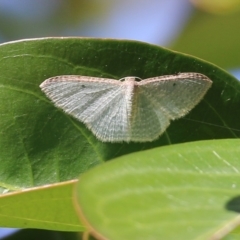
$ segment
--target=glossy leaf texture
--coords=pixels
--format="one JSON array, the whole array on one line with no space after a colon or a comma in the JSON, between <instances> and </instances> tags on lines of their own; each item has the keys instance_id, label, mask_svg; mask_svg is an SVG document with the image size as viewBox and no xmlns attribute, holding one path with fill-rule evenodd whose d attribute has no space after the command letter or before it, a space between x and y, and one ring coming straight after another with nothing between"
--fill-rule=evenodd
<instances>
[{"instance_id":1,"label":"glossy leaf texture","mask_svg":"<svg viewBox=\"0 0 240 240\"><path fill-rule=\"evenodd\" d=\"M158 148L124 156L96 167L85 173L80 178L76 193L76 203L79 215L93 235L98 239L109 239L113 240L128 239L134 240L157 239L173 240L178 239L221 239L240 224L239 212L240 208L240 181L239 177L240 169L240 140L231 140L221 140L199 141Z\"/></svg>"},{"instance_id":2,"label":"glossy leaf texture","mask_svg":"<svg viewBox=\"0 0 240 240\"><path fill-rule=\"evenodd\" d=\"M0 130L0 178L2 191L12 191L35 186L69 180L75 178L82 172L97 164L124 154L163 145L206 139L229 138L235 138L240 136L240 120L234 116L240 105L240 84L231 76L222 70L208 63L195 58L152 45L133 41L75 38L42 38L44 39L27 40L12 42L0 45ZM172 74L180 72L199 72L205 74L213 81L213 85L201 103L184 118L173 122L167 130L156 142L138 144L134 143L113 144L99 142L84 125L56 108L50 100L41 92L39 85L47 78L58 75L69 75L74 74L119 79L126 76L137 76L143 78Z\"/></svg>"}]
</instances>

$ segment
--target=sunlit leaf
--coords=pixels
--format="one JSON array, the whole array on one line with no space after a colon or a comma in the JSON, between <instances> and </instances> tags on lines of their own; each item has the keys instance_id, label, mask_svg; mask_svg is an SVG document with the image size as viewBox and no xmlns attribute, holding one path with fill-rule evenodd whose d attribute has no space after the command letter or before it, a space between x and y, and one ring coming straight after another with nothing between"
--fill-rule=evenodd
<instances>
[{"instance_id":1,"label":"sunlit leaf","mask_svg":"<svg viewBox=\"0 0 240 240\"><path fill-rule=\"evenodd\" d=\"M110 162L101 165L87 172L80 177L76 193L77 199L76 203L79 215L88 228L89 232L99 239L109 239L113 240L128 239L136 240L153 239L164 239L168 240L183 239L220 239L240 224L239 212L240 208L240 180L239 176L240 170L240 140L222 140L200 141L163 147L124 156Z\"/></svg>"}]
</instances>

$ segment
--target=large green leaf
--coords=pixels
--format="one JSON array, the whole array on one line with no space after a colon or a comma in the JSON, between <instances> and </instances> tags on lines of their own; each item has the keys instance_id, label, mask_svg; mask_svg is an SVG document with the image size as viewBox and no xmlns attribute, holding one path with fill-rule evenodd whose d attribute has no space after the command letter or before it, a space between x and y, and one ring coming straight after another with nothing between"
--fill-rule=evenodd
<instances>
[{"instance_id":1,"label":"large green leaf","mask_svg":"<svg viewBox=\"0 0 240 240\"><path fill-rule=\"evenodd\" d=\"M101 165L83 174L80 178L77 189L78 208L79 214L88 227L90 232L96 236L102 236L102 239L120 240L125 239L137 240L154 239L164 239L168 240L183 239L220 239L240 223L240 180L239 176L240 170L240 140L220 140L200 141L163 147L123 156L115 160Z\"/></svg>"},{"instance_id":2,"label":"large green leaf","mask_svg":"<svg viewBox=\"0 0 240 240\"><path fill-rule=\"evenodd\" d=\"M90 167L109 159L130 152L168 144L204 139L223 138L232 138L240 135L231 128L240 129L240 122L237 118L233 117L240 105L239 83L227 73L210 64L192 57L177 53L148 44L130 41L71 38L44 39L28 40L0 45L0 117L0 144L1 148L0 159L0 173L1 189L14 190L73 179ZM139 144L127 143L120 144L102 143L97 140L85 126L64 113L53 105L40 90L39 84L47 78L58 75L69 74L75 74L114 78L117 79L131 75L143 78L188 71L204 73L214 81L213 85L205 98L186 118L173 122L166 132L156 142Z\"/></svg>"}]
</instances>

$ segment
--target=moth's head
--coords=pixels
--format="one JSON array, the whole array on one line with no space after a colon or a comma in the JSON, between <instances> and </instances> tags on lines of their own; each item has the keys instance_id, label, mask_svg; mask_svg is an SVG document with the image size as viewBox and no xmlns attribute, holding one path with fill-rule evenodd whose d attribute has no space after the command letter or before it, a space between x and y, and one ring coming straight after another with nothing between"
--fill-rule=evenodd
<instances>
[{"instance_id":1,"label":"moth's head","mask_svg":"<svg viewBox=\"0 0 240 240\"><path fill-rule=\"evenodd\" d=\"M120 81L131 82L137 81L138 82L142 80L141 78L134 76L128 76L130 77L125 77L120 79Z\"/></svg>"}]
</instances>

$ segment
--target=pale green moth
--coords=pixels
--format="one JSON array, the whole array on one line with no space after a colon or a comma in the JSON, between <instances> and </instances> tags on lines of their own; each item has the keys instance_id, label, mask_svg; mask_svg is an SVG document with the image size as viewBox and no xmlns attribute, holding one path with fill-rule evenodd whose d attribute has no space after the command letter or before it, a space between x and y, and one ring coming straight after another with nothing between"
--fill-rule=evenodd
<instances>
[{"instance_id":1,"label":"pale green moth","mask_svg":"<svg viewBox=\"0 0 240 240\"><path fill-rule=\"evenodd\" d=\"M104 142L121 142L125 141L142 142L152 141L158 138L166 129L169 125L171 120L177 119L184 116L197 105L211 86L213 82L206 76L199 73L181 73L174 75L168 75L150 78L142 80L137 77L126 77L119 80L86 76L70 75L56 76L46 80L39 86L42 90L52 101L55 105L85 124L93 133L98 139Z\"/></svg>"}]
</instances>

